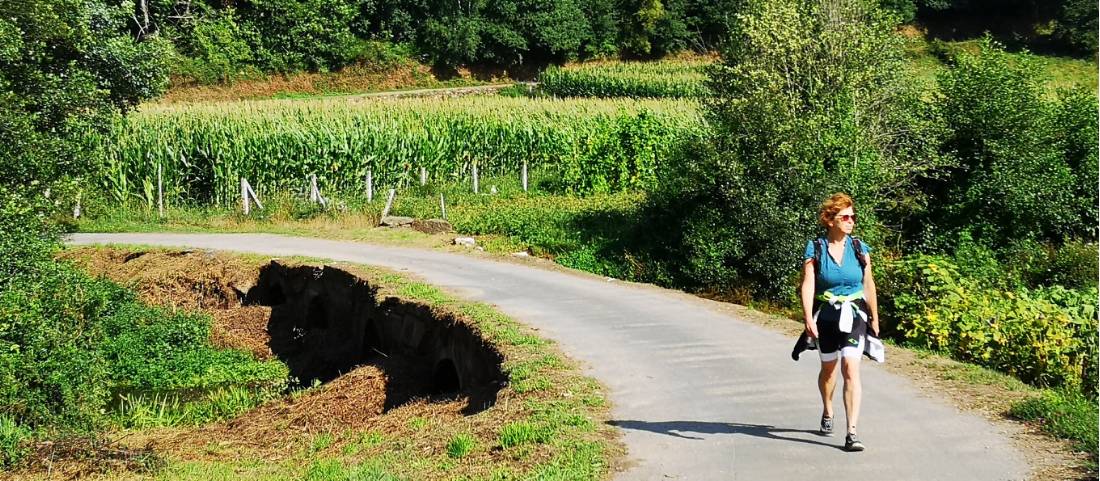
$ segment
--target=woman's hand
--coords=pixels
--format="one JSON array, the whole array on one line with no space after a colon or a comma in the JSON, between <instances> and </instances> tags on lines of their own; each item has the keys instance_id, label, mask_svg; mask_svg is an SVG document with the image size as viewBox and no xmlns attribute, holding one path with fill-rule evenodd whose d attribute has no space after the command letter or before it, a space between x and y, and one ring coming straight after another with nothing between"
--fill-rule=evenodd
<instances>
[{"instance_id":1,"label":"woman's hand","mask_svg":"<svg viewBox=\"0 0 1100 481\"><path fill-rule=\"evenodd\" d=\"M879 319L875 318L873 318L871 322L870 326L872 330L872 335L876 337L880 337Z\"/></svg>"},{"instance_id":2,"label":"woman's hand","mask_svg":"<svg viewBox=\"0 0 1100 481\"><path fill-rule=\"evenodd\" d=\"M817 329L815 323L811 320L804 323L807 334L814 339L818 339L818 334Z\"/></svg>"}]
</instances>

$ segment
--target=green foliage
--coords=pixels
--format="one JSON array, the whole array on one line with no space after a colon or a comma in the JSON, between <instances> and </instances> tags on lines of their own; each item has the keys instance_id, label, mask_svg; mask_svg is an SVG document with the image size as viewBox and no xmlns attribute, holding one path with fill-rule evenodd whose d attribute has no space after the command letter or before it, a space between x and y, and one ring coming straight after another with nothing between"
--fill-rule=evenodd
<instances>
[{"instance_id":1,"label":"green foliage","mask_svg":"<svg viewBox=\"0 0 1100 481\"><path fill-rule=\"evenodd\" d=\"M1061 0L1062 7L1058 13L1055 35L1068 46L1079 54L1095 57L1097 53L1098 43L1098 28L1100 28L1100 8L1097 3L1089 0Z\"/></svg>"},{"instance_id":2,"label":"green foliage","mask_svg":"<svg viewBox=\"0 0 1100 481\"><path fill-rule=\"evenodd\" d=\"M923 188L926 195L937 200L917 222L925 246L947 250L960 232L966 231L989 246L1000 246L1019 239L1058 241L1067 238L1096 238L1096 210L1093 202L1083 201L1077 195L1096 197L1096 149L1094 140L1085 143L1084 136L1096 132L1095 95L1091 96L1091 114L1086 110L1089 96L1081 92L1066 94L1065 99L1054 104L1043 99L1043 86L1037 64L1027 55L1012 58L988 38L982 44L980 54L959 53L954 66L940 76L941 108L950 133L942 150L958 159L958 165L939 176L924 182Z\"/></svg>"},{"instance_id":3,"label":"green foliage","mask_svg":"<svg viewBox=\"0 0 1100 481\"><path fill-rule=\"evenodd\" d=\"M1071 236L1079 236L1085 239L1096 239L1100 233L1097 227L1100 222L1100 214L1094 201L1100 194L1096 180L1100 175L1100 147L1096 140L1100 135L1100 122L1097 117L1097 97L1095 88L1078 87L1072 90L1061 91L1053 107L1052 124L1048 139L1052 140L1058 156L1072 173L1074 178L1072 189L1073 197L1068 208L1073 219L1080 224L1069 231Z\"/></svg>"},{"instance_id":4,"label":"green foliage","mask_svg":"<svg viewBox=\"0 0 1100 481\"><path fill-rule=\"evenodd\" d=\"M382 41L359 41L351 53L351 59L354 63L374 71L382 72L389 71L412 62L414 54L409 44L398 44Z\"/></svg>"},{"instance_id":5,"label":"green foliage","mask_svg":"<svg viewBox=\"0 0 1100 481\"><path fill-rule=\"evenodd\" d=\"M230 8L221 12L200 18L191 27L189 34L181 37L175 44L183 57L178 73L189 76L202 83L226 83L248 75L254 58L250 42L249 33L240 24L234 9Z\"/></svg>"},{"instance_id":6,"label":"green foliage","mask_svg":"<svg viewBox=\"0 0 1100 481\"><path fill-rule=\"evenodd\" d=\"M1078 449L1087 452L1095 459L1098 451L1098 439L1096 435L1099 423L1096 398L1089 399L1074 391L1058 390L1044 390L1040 395L1018 403L1011 408L1010 414L1021 419L1041 422L1042 429L1058 437L1074 441Z\"/></svg>"},{"instance_id":7,"label":"green foliage","mask_svg":"<svg viewBox=\"0 0 1100 481\"><path fill-rule=\"evenodd\" d=\"M681 243L689 264L706 269L706 279L723 288L742 282L763 298L778 298L789 292L788 281L795 270L807 239L815 235L817 205L829 194L840 191L853 195L861 220L860 234L873 246L878 239L879 214L917 204L910 196L912 179L942 163L932 148L938 132L934 115L921 101L904 73L901 40L894 32L894 23L870 4L855 0L823 5L811 2L747 2L737 16L731 41L719 64L710 70L709 86L714 95L705 101L712 134L696 153L686 156L685 182L672 193L682 199L679 205L693 204L681 230L704 237L697 241L688 236Z\"/></svg>"},{"instance_id":8,"label":"green foliage","mask_svg":"<svg viewBox=\"0 0 1100 481\"><path fill-rule=\"evenodd\" d=\"M18 423L11 418L5 415L0 415L0 468L7 468L11 467L26 455L29 449L26 443L32 436L31 431Z\"/></svg>"},{"instance_id":9,"label":"green foliage","mask_svg":"<svg viewBox=\"0 0 1100 481\"><path fill-rule=\"evenodd\" d=\"M344 66L352 57L357 43L350 26L358 12L352 0L253 0L236 6L244 30L256 33L252 51L263 71L290 72L302 70L322 71L335 70Z\"/></svg>"},{"instance_id":10,"label":"green foliage","mask_svg":"<svg viewBox=\"0 0 1100 481\"><path fill-rule=\"evenodd\" d=\"M915 0L879 0L879 4L883 9L891 12L896 15L901 23L910 23L916 18L917 6Z\"/></svg>"},{"instance_id":11,"label":"green foliage","mask_svg":"<svg viewBox=\"0 0 1100 481\"><path fill-rule=\"evenodd\" d=\"M72 194L72 180L91 175L98 165L97 146L87 140L87 133L105 130L117 111L135 105L139 100L159 94L166 85L165 43L155 40L137 41L130 37L125 20L131 17L125 9L94 1L72 1L51 0L38 2L0 2L5 13L0 23L0 72L0 179L0 202L50 207L42 197L47 190L52 192L51 202Z\"/></svg>"},{"instance_id":12,"label":"green foliage","mask_svg":"<svg viewBox=\"0 0 1100 481\"><path fill-rule=\"evenodd\" d=\"M203 390L236 385L281 388L288 373L285 366L277 362L254 362L250 354L240 351L213 349L208 343L210 326L208 317L147 307L120 293L118 297L125 299L112 315L100 321L104 336L100 348L110 362L110 373L113 387L120 390L139 391Z\"/></svg>"},{"instance_id":13,"label":"green foliage","mask_svg":"<svg viewBox=\"0 0 1100 481\"><path fill-rule=\"evenodd\" d=\"M699 97L706 93L703 70L706 63L698 61L694 62L662 61L663 62L583 65L563 68L552 67L542 72L539 78L539 90L560 97L663 97L668 98Z\"/></svg>"},{"instance_id":14,"label":"green foliage","mask_svg":"<svg viewBox=\"0 0 1100 481\"><path fill-rule=\"evenodd\" d=\"M277 361L259 363L243 352L214 350L208 343L209 319L140 305L132 293L106 281L91 279L69 266L44 259L33 277L18 277L0 295L0 377L5 381L0 389L0 411L31 427L55 426L78 430L96 428L103 420L101 412L112 392L137 393L174 392L181 394L240 386L279 393L288 375L286 367ZM219 400L211 394L214 404L235 402L230 396ZM131 393L131 404L137 402Z\"/></svg>"},{"instance_id":15,"label":"green foliage","mask_svg":"<svg viewBox=\"0 0 1100 481\"><path fill-rule=\"evenodd\" d=\"M108 362L103 353L93 347L102 340L103 332L98 322L101 317L112 315L115 305L129 300L122 292L111 289L101 282L89 279L66 265L52 263L48 257L40 256L29 271L10 280L0 294L0 380L0 414L9 416L27 427L62 426L77 430L94 428L101 421L99 411L106 403L109 395L107 380L109 373ZM49 244L39 243L41 249Z\"/></svg>"},{"instance_id":16,"label":"green foliage","mask_svg":"<svg viewBox=\"0 0 1100 481\"><path fill-rule=\"evenodd\" d=\"M886 319L894 319L900 337L919 346L951 353L952 357L997 369L1039 386L1063 386L1095 397L1097 383L1095 367L1097 361L1096 347L1097 315L1095 300L1098 294L1095 285L1086 289L1070 290L1057 286L1048 288L1004 290L990 288L971 277L961 274L958 267L945 258L919 255L903 259L885 270L880 281Z\"/></svg>"}]
</instances>

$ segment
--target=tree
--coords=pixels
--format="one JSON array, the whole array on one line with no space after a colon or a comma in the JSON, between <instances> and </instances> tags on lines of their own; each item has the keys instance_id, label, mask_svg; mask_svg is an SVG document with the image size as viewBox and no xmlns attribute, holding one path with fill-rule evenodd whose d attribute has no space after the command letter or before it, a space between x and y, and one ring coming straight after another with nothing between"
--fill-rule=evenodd
<instances>
[{"instance_id":1,"label":"tree","mask_svg":"<svg viewBox=\"0 0 1100 481\"><path fill-rule=\"evenodd\" d=\"M131 12L119 7L112 7L98 0L46 0L40 1L0 0L0 7L5 13L0 19L0 66L0 185L9 202L27 201L51 189L55 194L70 181L88 174L96 167L96 146L88 142L88 133L106 128L113 116L134 106L142 99L159 95L167 85L168 44L154 36L140 41L131 36L127 22Z\"/></svg>"},{"instance_id":2,"label":"tree","mask_svg":"<svg viewBox=\"0 0 1100 481\"><path fill-rule=\"evenodd\" d=\"M733 20L731 37L719 64L710 71L709 85L713 95L704 104L712 132L697 160L688 164L688 182L699 186L687 195L699 220L688 220L710 242L685 241L687 264L698 273L690 275L723 286L744 285L763 298L782 298L791 291L784 287L796 270L806 242L816 233L816 207L827 194L843 190L856 198L862 234L873 245L881 240L882 217L891 213L911 194L913 177L941 164L935 150L936 122L905 75L902 44L892 19L870 2L858 0L827 0L812 2L797 0L748 0Z\"/></svg>"}]
</instances>

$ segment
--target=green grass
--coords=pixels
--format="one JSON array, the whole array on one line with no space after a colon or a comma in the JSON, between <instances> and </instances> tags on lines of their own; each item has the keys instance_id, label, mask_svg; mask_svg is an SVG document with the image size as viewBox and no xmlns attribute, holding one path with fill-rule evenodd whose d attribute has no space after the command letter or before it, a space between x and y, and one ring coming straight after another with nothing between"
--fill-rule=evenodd
<instances>
[{"instance_id":1,"label":"green grass","mask_svg":"<svg viewBox=\"0 0 1100 481\"><path fill-rule=\"evenodd\" d=\"M474 450L476 446L476 439L468 434L462 433L454 436L447 445L447 454L452 458L460 458L464 457Z\"/></svg>"},{"instance_id":2,"label":"green grass","mask_svg":"<svg viewBox=\"0 0 1100 481\"><path fill-rule=\"evenodd\" d=\"M546 444L552 440L554 433L554 429L548 425L528 422L514 422L506 425L501 429L498 440L500 445L504 448L508 448L525 444L533 443Z\"/></svg>"},{"instance_id":3,"label":"green grass","mask_svg":"<svg viewBox=\"0 0 1100 481\"><path fill-rule=\"evenodd\" d=\"M1098 419L1098 403L1076 392L1061 390L1050 390L1044 389L1034 396L1013 406L1010 411L1011 415L1024 420L1039 422L1043 430L1059 438L1072 440L1077 449L1089 453L1090 459L1095 460L1098 454L1098 427L1100 423Z\"/></svg>"},{"instance_id":4,"label":"green grass","mask_svg":"<svg viewBox=\"0 0 1100 481\"><path fill-rule=\"evenodd\" d=\"M979 40L929 42L923 39L909 39L906 54L914 79L927 89L935 89L936 76L948 68L941 57L949 57L958 52L978 53ZM1047 94L1054 96L1059 89L1083 87L1096 92L1098 85L1098 65L1096 60L1091 60L1043 55L1033 55L1032 58L1037 62L1046 78ZM1012 57L1020 58L1023 54L1016 53Z\"/></svg>"},{"instance_id":5,"label":"green grass","mask_svg":"<svg viewBox=\"0 0 1100 481\"><path fill-rule=\"evenodd\" d=\"M282 386L253 388L242 386L230 386L201 393L197 398L194 394L184 395L168 393L151 393L121 394L112 415L115 423L123 427L137 429L156 427L169 427L202 424L230 419L281 395Z\"/></svg>"},{"instance_id":6,"label":"green grass","mask_svg":"<svg viewBox=\"0 0 1100 481\"><path fill-rule=\"evenodd\" d=\"M258 481L295 481L299 480L316 481L395 481L406 479L396 475L386 467L391 461L389 457L384 456L359 462L348 462L340 459L322 458L303 463L291 462L273 464L264 460L246 460L238 462L196 461L174 463L158 474L157 480L199 481L240 479L246 479Z\"/></svg>"}]
</instances>

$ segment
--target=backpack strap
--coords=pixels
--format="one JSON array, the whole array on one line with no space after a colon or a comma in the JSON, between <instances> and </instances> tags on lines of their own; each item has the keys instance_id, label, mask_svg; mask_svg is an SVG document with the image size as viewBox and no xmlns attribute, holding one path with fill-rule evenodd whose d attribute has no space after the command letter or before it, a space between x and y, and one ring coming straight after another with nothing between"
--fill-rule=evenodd
<instances>
[{"instance_id":1,"label":"backpack strap","mask_svg":"<svg viewBox=\"0 0 1100 481\"><path fill-rule=\"evenodd\" d=\"M820 273L821 259L822 253L824 248L823 245L823 241L820 237L814 239L813 243L814 253L813 259L815 270Z\"/></svg>"},{"instance_id":2,"label":"backpack strap","mask_svg":"<svg viewBox=\"0 0 1100 481\"><path fill-rule=\"evenodd\" d=\"M851 237L852 241L853 249L856 255L859 264L862 270L866 268L866 261L863 254L863 250L862 241L857 237L853 236Z\"/></svg>"},{"instance_id":3,"label":"backpack strap","mask_svg":"<svg viewBox=\"0 0 1100 481\"><path fill-rule=\"evenodd\" d=\"M857 237L851 236L852 246L861 269L862 270L866 268L866 260L863 255L863 250L862 241ZM821 261L821 257L824 250L824 242L822 238L816 238L814 241L814 256L813 258L815 269L820 270Z\"/></svg>"}]
</instances>

